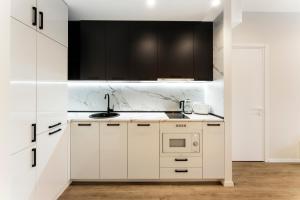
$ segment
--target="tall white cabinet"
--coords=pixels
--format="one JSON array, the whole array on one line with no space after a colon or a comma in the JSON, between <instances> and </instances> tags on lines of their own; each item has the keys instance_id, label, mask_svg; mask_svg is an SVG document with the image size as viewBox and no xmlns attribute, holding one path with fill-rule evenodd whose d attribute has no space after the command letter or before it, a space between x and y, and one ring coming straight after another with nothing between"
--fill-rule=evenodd
<instances>
[{"instance_id":1,"label":"tall white cabinet","mask_svg":"<svg viewBox=\"0 0 300 200\"><path fill-rule=\"evenodd\" d=\"M61 0L11 0L11 26L10 57L11 63L10 70L11 74L10 81L10 128L11 144L12 187L11 200L24 200L55 199L69 183L68 161L69 143L69 131L66 120L67 114L66 106L67 96L67 24L68 9L66 4Z\"/></svg>"}]
</instances>

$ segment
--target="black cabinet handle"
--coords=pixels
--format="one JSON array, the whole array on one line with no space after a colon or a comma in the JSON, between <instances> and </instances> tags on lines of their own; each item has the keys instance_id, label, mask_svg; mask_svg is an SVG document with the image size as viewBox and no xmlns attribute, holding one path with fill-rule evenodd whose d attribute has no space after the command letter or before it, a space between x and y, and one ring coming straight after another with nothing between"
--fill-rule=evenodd
<instances>
[{"instance_id":1,"label":"black cabinet handle","mask_svg":"<svg viewBox=\"0 0 300 200\"><path fill-rule=\"evenodd\" d=\"M39 12L39 19L40 17L39 25L39 29L43 30L44 26L44 16L43 12Z\"/></svg>"},{"instance_id":2,"label":"black cabinet handle","mask_svg":"<svg viewBox=\"0 0 300 200\"><path fill-rule=\"evenodd\" d=\"M32 150L33 156L33 160L32 167L36 167L37 163L36 160L36 148L33 148Z\"/></svg>"},{"instance_id":3,"label":"black cabinet handle","mask_svg":"<svg viewBox=\"0 0 300 200\"><path fill-rule=\"evenodd\" d=\"M188 173L188 170L177 170L176 168L175 173Z\"/></svg>"},{"instance_id":4,"label":"black cabinet handle","mask_svg":"<svg viewBox=\"0 0 300 200\"><path fill-rule=\"evenodd\" d=\"M91 126L91 124L78 124L78 126Z\"/></svg>"},{"instance_id":5,"label":"black cabinet handle","mask_svg":"<svg viewBox=\"0 0 300 200\"><path fill-rule=\"evenodd\" d=\"M51 132L49 132L49 135L52 135L61 131L63 129L58 129L58 130Z\"/></svg>"},{"instance_id":6,"label":"black cabinet handle","mask_svg":"<svg viewBox=\"0 0 300 200\"><path fill-rule=\"evenodd\" d=\"M37 25L37 8L36 7L32 7L32 25L35 26Z\"/></svg>"},{"instance_id":7,"label":"black cabinet handle","mask_svg":"<svg viewBox=\"0 0 300 200\"><path fill-rule=\"evenodd\" d=\"M175 161L178 162L187 162L189 160L187 158L183 159L181 159L175 158Z\"/></svg>"},{"instance_id":8,"label":"black cabinet handle","mask_svg":"<svg viewBox=\"0 0 300 200\"><path fill-rule=\"evenodd\" d=\"M61 125L62 123L60 121L59 123L52 125L48 126L49 129L51 129Z\"/></svg>"},{"instance_id":9,"label":"black cabinet handle","mask_svg":"<svg viewBox=\"0 0 300 200\"><path fill-rule=\"evenodd\" d=\"M142 127L149 127L151 125L149 124L137 124L137 126Z\"/></svg>"},{"instance_id":10,"label":"black cabinet handle","mask_svg":"<svg viewBox=\"0 0 300 200\"><path fill-rule=\"evenodd\" d=\"M107 126L120 126L120 124L107 124Z\"/></svg>"},{"instance_id":11,"label":"black cabinet handle","mask_svg":"<svg viewBox=\"0 0 300 200\"><path fill-rule=\"evenodd\" d=\"M36 130L36 124L32 124L33 133L33 137L31 141L32 142L36 142L36 132L37 128Z\"/></svg>"},{"instance_id":12,"label":"black cabinet handle","mask_svg":"<svg viewBox=\"0 0 300 200\"><path fill-rule=\"evenodd\" d=\"M219 124L207 124L207 126L222 126Z\"/></svg>"}]
</instances>

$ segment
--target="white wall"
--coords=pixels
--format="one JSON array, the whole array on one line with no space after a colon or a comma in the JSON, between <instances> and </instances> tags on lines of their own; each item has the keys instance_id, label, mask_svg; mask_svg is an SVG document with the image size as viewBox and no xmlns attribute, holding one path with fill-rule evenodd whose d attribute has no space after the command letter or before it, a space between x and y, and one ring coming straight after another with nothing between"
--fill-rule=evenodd
<instances>
[{"instance_id":1,"label":"white wall","mask_svg":"<svg viewBox=\"0 0 300 200\"><path fill-rule=\"evenodd\" d=\"M0 164L0 199L9 199L8 195L9 193L9 160L8 161L9 155L8 149L9 141L9 135L7 125L8 127L8 102L9 74L9 34L10 30L9 23L10 0L1 0L0 3L0 47Z\"/></svg>"},{"instance_id":2,"label":"white wall","mask_svg":"<svg viewBox=\"0 0 300 200\"><path fill-rule=\"evenodd\" d=\"M269 46L270 50L270 136L270 157L271 161L278 161L282 160L287 161L300 160L300 13L253 13L245 13L243 17L243 23L233 30L233 44L265 44Z\"/></svg>"}]
</instances>

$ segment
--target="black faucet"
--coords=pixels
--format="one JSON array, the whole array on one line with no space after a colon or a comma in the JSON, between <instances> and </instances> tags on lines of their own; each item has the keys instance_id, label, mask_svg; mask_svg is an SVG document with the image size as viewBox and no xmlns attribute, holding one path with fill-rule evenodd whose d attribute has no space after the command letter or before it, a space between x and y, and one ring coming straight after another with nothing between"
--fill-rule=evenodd
<instances>
[{"instance_id":1,"label":"black faucet","mask_svg":"<svg viewBox=\"0 0 300 200\"><path fill-rule=\"evenodd\" d=\"M113 109L110 109L110 96L107 92L107 95L106 93L104 99L107 99L108 103L107 101L107 113L109 113L113 111Z\"/></svg>"},{"instance_id":2,"label":"black faucet","mask_svg":"<svg viewBox=\"0 0 300 200\"><path fill-rule=\"evenodd\" d=\"M183 114L185 111L184 106L185 108L185 101L180 101L179 104L179 108L182 109Z\"/></svg>"}]
</instances>

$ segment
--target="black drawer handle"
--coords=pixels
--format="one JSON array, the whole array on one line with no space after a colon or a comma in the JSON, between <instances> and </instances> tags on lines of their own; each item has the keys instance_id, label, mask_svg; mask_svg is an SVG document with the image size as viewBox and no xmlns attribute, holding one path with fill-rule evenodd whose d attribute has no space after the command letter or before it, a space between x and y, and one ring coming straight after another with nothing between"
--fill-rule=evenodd
<instances>
[{"instance_id":1,"label":"black drawer handle","mask_svg":"<svg viewBox=\"0 0 300 200\"><path fill-rule=\"evenodd\" d=\"M113 126L116 127L121 125L119 124L107 124L107 126Z\"/></svg>"},{"instance_id":2,"label":"black drawer handle","mask_svg":"<svg viewBox=\"0 0 300 200\"><path fill-rule=\"evenodd\" d=\"M32 124L33 132L33 137L31 142L36 142L36 136L37 130L36 132L37 128L36 130L36 124Z\"/></svg>"},{"instance_id":3,"label":"black drawer handle","mask_svg":"<svg viewBox=\"0 0 300 200\"><path fill-rule=\"evenodd\" d=\"M91 126L91 124L78 124L78 126Z\"/></svg>"},{"instance_id":4,"label":"black drawer handle","mask_svg":"<svg viewBox=\"0 0 300 200\"><path fill-rule=\"evenodd\" d=\"M177 170L176 168L175 173L188 173L188 170Z\"/></svg>"},{"instance_id":5,"label":"black drawer handle","mask_svg":"<svg viewBox=\"0 0 300 200\"><path fill-rule=\"evenodd\" d=\"M49 135L52 135L61 131L63 129L58 129L58 130L51 132L49 132Z\"/></svg>"},{"instance_id":6,"label":"black drawer handle","mask_svg":"<svg viewBox=\"0 0 300 200\"><path fill-rule=\"evenodd\" d=\"M39 12L39 16L40 20L39 25L39 29L43 30L44 26L44 16L43 12Z\"/></svg>"},{"instance_id":7,"label":"black drawer handle","mask_svg":"<svg viewBox=\"0 0 300 200\"><path fill-rule=\"evenodd\" d=\"M186 124L176 124L176 128L177 127L183 128L186 127Z\"/></svg>"},{"instance_id":8,"label":"black drawer handle","mask_svg":"<svg viewBox=\"0 0 300 200\"><path fill-rule=\"evenodd\" d=\"M149 127L151 125L149 124L137 124L137 126L142 127Z\"/></svg>"},{"instance_id":9,"label":"black drawer handle","mask_svg":"<svg viewBox=\"0 0 300 200\"><path fill-rule=\"evenodd\" d=\"M36 148L34 148L32 149L33 157L33 161L32 166L33 168L37 166L36 157Z\"/></svg>"},{"instance_id":10,"label":"black drawer handle","mask_svg":"<svg viewBox=\"0 0 300 200\"><path fill-rule=\"evenodd\" d=\"M35 26L37 25L37 8L36 7L32 7L32 25Z\"/></svg>"},{"instance_id":11,"label":"black drawer handle","mask_svg":"<svg viewBox=\"0 0 300 200\"><path fill-rule=\"evenodd\" d=\"M221 124L207 124L207 126L216 126L214 127L218 126L221 126Z\"/></svg>"},{"instance_id":12,"label":"black drawer handle","mask_svg":"<svg viewBox=\"0 0 300 200\"><path fill-rule=\"evenodd\" d=\"M183 159L181 159L175 158L175 161L178 162L187 162L189 160L187 158Z\"/></svg>"},{"instance_id":13,"label":"black drawer handle","mask_svg":"<svg viewBox=\"0 0 300 200\"><path fill-rule=\"evenodd\" d=\"M48 127L50 129L54 128L58 126L62 125L61 121L60 123L55 124Z\"/></svg>"}]
</instances>

